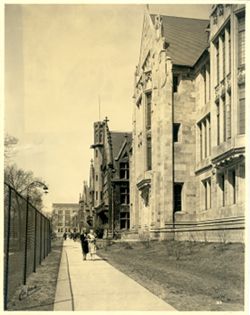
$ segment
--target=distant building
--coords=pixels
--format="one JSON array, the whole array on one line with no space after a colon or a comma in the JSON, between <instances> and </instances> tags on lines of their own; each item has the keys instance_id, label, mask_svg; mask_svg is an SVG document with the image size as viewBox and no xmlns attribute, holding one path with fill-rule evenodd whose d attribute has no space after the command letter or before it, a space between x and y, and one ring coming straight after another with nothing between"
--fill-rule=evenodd
<instances>
[{"instance_id":1,"label":"distant building","mask_svg":"<svg viewBox=\"0 0 250 315\"><path fill-rule=\"evenodd\" d=\"M93 212L91 206L90 193L89 188L86 181L84 181L83 186L83 191L81 195L80 193L79 206L80 204L79 210L77 216L77 222L79 231L81 231L83 227L89 228L93 227Z\"/></svg>"},{"instance_id":2,"label":"distant building","mask_svg":"<svg viewBox=\"0 0 250 315\"><path fill-rule=\"evenodd\" d=\"M108 121L106 118L104 121L94 122L94 143L91 147L94 151L94 156L90 171L91 176L90 181L90 193L92 205L95 212L95 225L107 225L109 235L120 234L121 231L129 229L130 225L129 198L129 152L131 145L131 133L127 132L122 132L110 131L108 125Z\"/></svg>"},{"instance_id":3,"label":"distant building","mask_svg":"<svg viewBox=\"0 0 250 315\"><path fill-rule=\"evenodd\" d=\"M79 204L71 203L53 203L52 206L53 209L52 214L52 223L53 229L57 236L62 236L64 232L71 232L78 231L78 229L77 220L73 219L77 216L79 208Z\"/></svg>"},{"instance_id":4,"label":"distant building","mask_svg":"<svg viewBox=\"0 0 250 315\"><path fill-rule=\"evenodd\" d=\"M217 241L243 241L244 232L245 154L245 6L241 4L227 4L225 5L214 5L209 20L205 20L175 17L145 13L139 62L136 68L133 119L133 141L130 167L131 223L131 230L127 237L133 237L147 233L150 238L168 239L173 238L181 240L190 239Z\"/></svg>"}]
</instances>

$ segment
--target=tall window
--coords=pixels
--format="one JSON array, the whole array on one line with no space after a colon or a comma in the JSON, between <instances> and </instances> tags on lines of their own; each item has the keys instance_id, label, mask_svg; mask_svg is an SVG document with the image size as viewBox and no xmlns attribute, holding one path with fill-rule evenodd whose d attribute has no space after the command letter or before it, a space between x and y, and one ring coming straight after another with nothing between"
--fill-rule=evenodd
<instances>
[{"instance_id":1,"label":"tall window","mask_svg":"<svg viewBox=\"0 0 250 315\"><path fill-rule=\"evenodd\" d=\"M179 92L178 91L179 80L178 75L173 75L173 93Z\"/></svg>"},{"instance_id":2,"label":"tall window","mask_svg":"<svg viewBox=\"0 0 250 315\"><path fill-rule=\"evenodd\" d=\"M208 126L208 138L209 136L208 143L208 155L212 154L211 153L211 126L210 117L210 113L207 118Z\"/></svg>"},{"instance_id":3,"label":"tall window","mask_svg":"<svg viewBox=\"0 0 250 315\"><path fill-rule=\"evenodd\" d=\"M217 145L221 144L220 143L220 108L219 103L220 102L216 103L216 117L217 133Z\"/></svg>"},{"instance_id":4,"label":"tall window","mask_svg":"<svg viewBox=\"0 0 250 315\"><path fill-rule=\"evenodd\" d=\"M228 33L228 59L229 57L228 61L229 59L228 66L228 73L232 72L231 71L231 35L230 28L230 24L229 24L227 29Z\"/></svg>"},{"instance_id":5,"label":"tall window","mask_svg":"<svg viewBox=\"0 0 250 315\"><path fill-rule=\"evenodd\" d=\"M65 224L66 226L70 225L71 220L71 216L69 215L65 215Z\"/></svg>"},{"instance_id":6,"label":"tall window","mask_svg":"<svg viewBox=\"0 0 250 315\"><path fill-rule=\"evenodd\" d=\"M222 77L225 78L225 34L226 33L222 34L221 38L222 46Z\"/></svg>"},{"instance_id":7,"label":"tall window","mask_svg":"<svg viewBox=\"0 0 250 315\"><path fill-rule=\"evenodd\" d=\"M120 229L129 229L130 225L130 213L128 212L121 212L120 215Z\"/></svg>"},{"instance_id":8,"label":"tall window","mask_svg":"<svg viewBox=\"0 0 250 315\"><path fill-rule=\"evenodd\" d=\"M179 142L180 139L179 139L180 123L173 123L173 142Z\"/></svg>"},{"instance_id":9,"label":"tall window","mask_svg":"<svg viewBox=\"0 0 250 315\"><path fill-rule=\"evenodd\" d=\"M207 85L206 70L206 66L205 64L202 70L202 74L204 87L204 104L206 104L207 98Z\"/></svg>"},{"instance_id":10,"label":"tall window","mask_svg":"<svg viewBox=\"0 0 250 315\"><path fill-rule=\"evenodd\" d=\"M236 174L235 169L231 169L233 170L230 170L228 174L228 178L230 185L230 195L231 203L234 204L236 203Z\"/></svg>"},{"instance_id":11,"label":"tall window","mask_svg":"<svg viewBox=\"0 0 250 315\"><path fill-rule=\"evenodd\" d=\"M151 129L151 110L152 104L151 106L152 102L152 93L150 92L151 93L146 93L146 121L146 129Z\"/></svg>"},{"instance_id":12,"label":"tall window","mask_svg":"<svg viewBox=\"0 0 250 315\"><path fill-rule=\"evenodd\" d=\"M208 94L208 101L209 101L211 96L210 83L210 79L211 81L210 76L210 64L208 63L206 67L207 67L208 81L208 86L207 87L208 91L207 96Z\"/></svg>"},{"instance_id":13,"label":"tall window","mask_svg":"<svg viewBox=\"0 0 250 315\"><path fill-rule=\"evenodd\" d=\"M98 191L96 191L96 200L98 200Z\"/></svg>"},{"instance_id":14,"label":"tall window","mask_svg":"<svg viewBox=\"0 0 250 315\"><path fill-rule=\"evenodd\" d=\"M206 119L204 119L202 123L203 124L204 132L204 149L205 157L207 157L207 128Z\"/></svg>"},{"instance_id":15,"label":"tall window","mask_svg":"<svg viewBox=\"0 0 250 315\"><path fill-rule=\"evenodd\" d=\"M227 138L227 139L231 138L231 95L229 92L227 95L227 105L226 122Z\"/></svg>"},{"instance_id":16,"label":"tall window","mask_svg":"<svg viewBox=\"0 0 250 315\"><path fill-rule=\"evenodd\" d=\"M218 182L220 191L221 199L220 197L221 202L221 206L224 207L225 205L225 177L224 173L220 174L218 176Z\"/></svg>"},{"instance_id":17,"label":"tall window","mask_svg":"<svg viewBox=\"0 0 250 315\"><path fill-rule=\"evenodd\" d=\"M127 162L121 162L120 165L120 178L123 179L129 179L129 163Z\"/></svg>"},{"instance_id":18,"label":"tall window","mask_svg":"<svg viewBox=\"0 0 250 315\"><path fill-rule=\"evenodd\" d=\"M211 179L209 178L203 181L204 191L204 206L205 210L210 209L211 207Z\"/></svg>"},{"instance_id":19,"label":"tall window","mask_svg":"<svg viewBox=\"0 0 250 315\"><path fill-rule=\"evenodd\" d=\"M200 123L198 124L199 132L199 140L200 144L199 142L200 146L199 144L200 150L200 160L204 159L203 158L203 147L202 138L203 140L202 133L202 124Z\"/></svg>"},{"instance_id":20,"label":"tall window","mask_svg":"<svg viewBox=\"0 0 250 315\"><path fill-rule=\"evenodd\" d=\"M152 168L152 149L151 136L149 137L147 137L146 145L147 155L147 160L146 158L147 166L146 164L147 170L151 170Z\"/></svg>"},{"instance_id":21,"label":"tall window","mask_svg":"<svg viewBox=\"0 0 250 315\"><path fill-rule=\"evenodd\" d=\"M222 98L222 102L223 116L223 140L225 143L226 139L226 111L225 98Z\"/></svg>"},{"instance_id":22,"label":"tall window","mask_svg":"<svg viewBox=\"0 0 250 315\"><path fill-rule=\"evenodd\" d=\"M120 187L120 203L123 204L128 205L129 203L129 188L127 187Z\"/></svg>"},{"instance_id":23,"label":"tall window","mask_svg":"<svg viewBox=\"0 0 250 315\"><path fill-rule=\"evenodd\" d=\"M238 106L238 133L241 134L245 134L245 87L244 85L240 85L238 91L239 95Z\"/></svg>"},{"instance_id":24,"label":"tall window","mask_svg":"<svg viewBox=\"0 0 250 315\"><path fill-rule=\"evenodd\" d=\"M217 77L216 75L217 80L217 84L219 84L220 80L220 71L219 67L220 65L219 58L220 60L219 49L219 41L217 41L215 45L216 51L216 63L217 71L216 73Z\"/></svg>"},{"instance_id":25,"label":"tall window","mask_svg":"<svg viewBox=\"0 0 250 315\"><path fill-rule=\"evenodd\" d=\"M211 133L210 118L210 114L209 114L204 118L197 124L199 129L199 136L200 158L201 160L209 156L211 152Z\"/></svg>"},{"instance_id":26,"label":"tall window","mask_svg":"<svg viewBox=\"0 0 250 315\"><path fill-rule=\"evenodd\" d=\"M245 65L245 15L239 15L238 18L238 64L239 68L240 68ZM245 134L245 84L243 83L239 85L238 90L238 133L241 134Z\"/></svg>"},{"instance_id":27,"label":"tall window","mask_svg":"<svg viewBox=\"0 0 250 315\"><path fill-rule=\"evenodd\" d=\"M182 211L182 191L183 183L174 183L174 212L178 211Z\"/></svg>"},{"instance_id":28,"label":"tall window","mask_svg":"<svg viewBox=\"0 0 250 315\"><path fill-rule=\"evenodd\" d=\"M241 66L245 64L245 15L240 15L242 16L238 16L238 62L239 66Z\"/></svg>"}]
</instances>

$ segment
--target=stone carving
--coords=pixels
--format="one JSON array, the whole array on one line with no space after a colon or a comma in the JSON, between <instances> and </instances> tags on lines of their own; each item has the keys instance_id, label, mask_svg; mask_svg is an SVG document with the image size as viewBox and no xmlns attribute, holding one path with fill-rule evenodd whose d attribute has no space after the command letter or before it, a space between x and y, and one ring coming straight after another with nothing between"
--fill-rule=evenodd
<instances>
[{"instance_id":1,"label":"stone carving","mask_svg":"<svg viewBox=\"0 0 250 315\"><path fill-rule=\"evenodd\" d=\"M223 4L219 4L218 6L217 4L217 15L220 16L224 14L224 5Z\"/></svg>"},{"instance_id":2,"label":"stone carving","mask_svg":"<svg viewBox=\"0 0 250 315\"><path fill-rule=\"evenodd\" d=\"M140 191L141 192L141 196L144 202L144 204L147 208L148 204L149 206L150 194L151 180L149 179L139 179L139 182L137 183L137 187Z\"/></svg>"},{"instance_id":3,"label":"stone carving","mask_svg":"<svg viewBox=\"0 0 250 315\"><path fill-rule=\"evenodd\" d=\"M143 71L147 72L145 71L150 71L151 69L151 61L150 52L149 52L144 62L143 67Z\"/></svg>"},{"instance_id":4,"label":"stone carving","mask_svg":"<svg viewBox=\"0 0 250 315\"><path fill-rule=\"evenodd\" d=\"M152 72L151 71L147 71L145 74L145 80L146 84L148 81L152 81Z\"/></svg>"},{"instance_id":5,"label":"stone carving","mask_svg":"<svg viewBox=\"0 0 250 315\"><path fill-rule=\"evenodd\" d=\"M141 192L141 196L144 202L144 204L146 207L149 206L150 192L149 186L148 186L144 188L143 188Z\"/></svg>"},{"instance_id":6,"label":"stone carving","mask_svg":"<svg viewBox=\"0 0 250 315\"><path fill-rule=\"evenodd\" d=\"M163 88L165 85L167 80L166 69L166 52L165 50L161 50L158 56L158 62L159 66L158 69L158 88Z\"/></svg>"},{"instance_id":7,"label":"stone carving","mask_svg":"<svg viewBox=\"0 0 250 315\"><path fill-rule=\"evenodd\" d=\"M143 82L142 77L141 77L136 85L135 92L135 101L138 107L140 105L140 101L139 100L141 97L143 90L144 85Z\"/></svg>"},{"instance_id":8,"label":"stone carving","mask_svg":"<svg viewBox=\"0 0 250 315\"><path fill-rule=\"evenodd\" d=\"M218 20L218 16L220 16L224 14L224 5L222 4L217 4L219 5L215 5L215 8L212 14L213 22L213 24L217 24Z\"/></svg>"},{"instance_id":9,"label":"stone carving","mask_svg":"<svg viewBox=\"0 0 250 315\"><path fill-rule=\"evenodd\" d=\"M225 94L225 80L222 80L220 84L220 92L221 96L224 96Z\"/></svg>"},{"instance_id":10,"label":"stone carving","mask_svg":"<svg viewBox=\"0 0 250 315\"><path fill-rule=\"evenodd\" d=\"M156 39L159 40L162 36L162 19L160 15L159 14L155 16L155 23L156 35Z\"/></svg>"},{"instance_id":11,"label":"stone carving","mask_svg":"<svg viewBox=\"0 0 250 315\"><path fill-rule=\"evenodd\" d=\"M220 96L220 85L218 84L215 88L215 101L219 100Z\"/></svg>"},{"instance_id":12,"label":"stone carving","mask_svg":"<svg viewBox=\"0 0 250 315\"><path fill-rule=\"evenodd\" d=\"M231 73L229 73L226 78L226 82L227 90L229 93L231 90Z\"/></svg>"},{"instance_id":13,"label":"stone carving","mask_svg":"<svg viewBox=\"0 0 250 315\"><path fill-rule=\"evenodd\" d=\"M245 83L245 68L239 68L238 70L237 81L238 79L238 84L240 85Z\"/></svg>"},{"instance_id":14,"label":"stone carving","mask_svg":"<svg viewBox=\"0 0 250 315\"><path fill-rule=\"evenodd\" d=\"M138 146L139 148L142 144L142 133L141 131L138 135Z\"/></svg>"}]
</instances>

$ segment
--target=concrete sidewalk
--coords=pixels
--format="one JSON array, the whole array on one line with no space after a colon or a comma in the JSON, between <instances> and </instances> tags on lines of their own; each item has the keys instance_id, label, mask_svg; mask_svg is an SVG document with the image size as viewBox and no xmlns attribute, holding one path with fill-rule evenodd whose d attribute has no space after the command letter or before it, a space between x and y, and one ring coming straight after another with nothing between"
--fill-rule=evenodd
<instances>
[{"instance_id":1,"label":"concrete sidewalk","mask_svg":"<svg viewBox=\"0 0 250 315\"><path fill-rule=\"evenodd\" d=\"M95 261L83 261L82 256L80 243L69 239L64 242L62 255L57 284L54 308L55 311L112 311L175 311L175 309L156 296L127 276L113 267L105 261L98 257Z\"/></svg>"}]
</instances>

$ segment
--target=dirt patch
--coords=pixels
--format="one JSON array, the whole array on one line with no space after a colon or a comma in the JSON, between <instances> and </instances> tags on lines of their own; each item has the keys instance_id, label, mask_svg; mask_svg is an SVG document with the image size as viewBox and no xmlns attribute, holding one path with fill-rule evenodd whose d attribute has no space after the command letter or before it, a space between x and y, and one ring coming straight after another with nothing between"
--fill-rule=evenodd
<instances>
[{"instance_id":1,"label":"dirt patch","mask_svg":"<svg viewBox=\"0 0 250 315\"><path fill-rule=\"evenodd\" d=\"M32 273L27 280L27 286L30 290L28 296L25 294L23 286L20 286L16 291L12 299L8 304L8 310L19 310L42 311L52 311L54 302L58 272L61 258L62 246L62 240L52 240L51 252L45 259L37 268L36 273ZM20 301L20 294L21 290L23 293Z\"/></svg>"},{"instance_id":2,"label":"dirt patch","mask_svg":"<svg viewBox=\"0 0 250 315\"><path fill-rule=\"evenodd\" d=\"M162 242L128 243L114 243L99 249L98 254L104 258L111 264L138 282L152 292L180 311L244 311L244 244L225 244L209 243L187 242L163 241Z\"/></svg>"}]
</instances>

